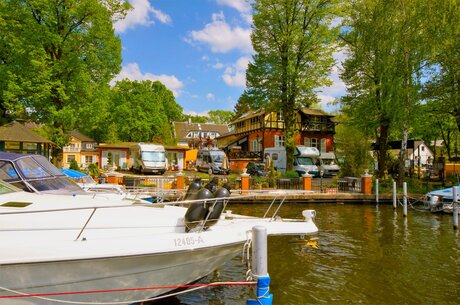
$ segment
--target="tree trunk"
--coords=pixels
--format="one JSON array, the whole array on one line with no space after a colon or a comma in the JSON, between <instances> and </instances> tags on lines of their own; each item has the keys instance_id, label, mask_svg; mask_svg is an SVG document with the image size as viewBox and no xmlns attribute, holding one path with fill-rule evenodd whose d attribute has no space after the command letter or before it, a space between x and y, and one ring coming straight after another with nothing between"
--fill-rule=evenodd
<instances>
[{"instance_id":1,"label":"tree trunk","mask_svg":"<svg viewBox=\"0 0 460 305\"><path fill-rule=\"evenodd\" d=\"M398 185L402 185L405 179L405 163L407 152L408 131L408 126L407 121L404 122L403 131L403 137L401 143L401 147L399 159L398 174Z\"/></svg>"},{"instance_id":2,"label":"tree trunk","mask_svg":"<svg viewBox=\"0 0 460 305\"><path fill-rule=\"evenodd\" d=\"M380 178L384 178L387 167L386 161L388 137L389 129L389 124L388 120L384 119L382 119L380 123L380 133L378 137L378 148L379 146L378 155L378 165L377 176Z\"/></svg>"}]
</instances>

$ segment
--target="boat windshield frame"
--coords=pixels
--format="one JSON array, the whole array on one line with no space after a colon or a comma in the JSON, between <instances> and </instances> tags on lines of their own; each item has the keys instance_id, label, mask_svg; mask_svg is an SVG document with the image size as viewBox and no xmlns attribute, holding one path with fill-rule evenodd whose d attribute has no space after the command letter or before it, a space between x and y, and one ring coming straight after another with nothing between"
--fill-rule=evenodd
<instances>
[{"instance_id":1,"label":"boat windshield frame","mask_svg":"<svg viewBox=\"0 0 460 305\"><path fill-rule=\"evenodd\" d=\"M39 155L26 155L11 159L0 159L0 170L1 177L5 182L25 191L32 192L56 193L63 194L75 194L81 192L85 192L77 184L60 171L43 156Z\"/></svg>"},{"instance_id":2,"label":"boat windshield frame","mask_svg":"<svg viewBox=\"0 0 460 305\"><path fill-rule=\"evenodd\" d=\"M0 180L0 194L4 194L17 192L21 192L22 190L18 188L13 185L6 182L2 180Z\"/></svg>"}]
</instances>

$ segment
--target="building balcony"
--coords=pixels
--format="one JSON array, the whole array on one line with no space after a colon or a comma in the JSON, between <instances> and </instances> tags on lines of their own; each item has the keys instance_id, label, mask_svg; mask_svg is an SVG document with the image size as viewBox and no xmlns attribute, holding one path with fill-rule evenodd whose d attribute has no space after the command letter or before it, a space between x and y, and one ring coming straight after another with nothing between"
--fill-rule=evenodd
<instances>
[{"instance_id":1,"label":"building balcony","mask_svg":"<svg viewBox=\"0 0 460 305\"><path fill-rule=\"evenodd\" d=\"M82 150L78 147L64 147L63 150L63 152L68 153L77 153L81 151Z\"/></svg>"}]
</instances>

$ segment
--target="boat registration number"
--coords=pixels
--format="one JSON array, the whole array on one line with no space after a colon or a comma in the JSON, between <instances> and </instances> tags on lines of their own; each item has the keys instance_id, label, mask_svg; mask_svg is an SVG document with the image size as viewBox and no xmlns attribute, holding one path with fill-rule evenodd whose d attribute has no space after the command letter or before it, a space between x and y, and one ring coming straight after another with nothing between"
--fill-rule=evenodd
<instances>
[{"instance_id":1,"label":"boat registration number","mask_svg":"<svg viewBox=\"0 0 460 305\"><path fill-rule=\"evenodd\" d=\"M198 237L192 237L176 238L174 239L174 243L176 247L180 247L194 245L201 244L205 242L201 236L196 236Z\"/></svg>"}]
</instances>

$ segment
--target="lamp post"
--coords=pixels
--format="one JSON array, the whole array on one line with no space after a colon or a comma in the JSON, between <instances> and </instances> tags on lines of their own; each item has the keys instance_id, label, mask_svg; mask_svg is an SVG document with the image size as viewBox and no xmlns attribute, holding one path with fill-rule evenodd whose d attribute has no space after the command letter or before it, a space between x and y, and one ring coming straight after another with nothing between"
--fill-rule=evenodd
<instances>
[{"instance_id":1,"label":"lamp post","mask_svg":"<svg viewBox=\"0 0 460 305\"><path fill-rule=\"evenodd\" d=\"M322 169L320 172L320 191L322 194L323 190L323 183L322 183L324 171Z\"/></svg>"}]
</instances>

